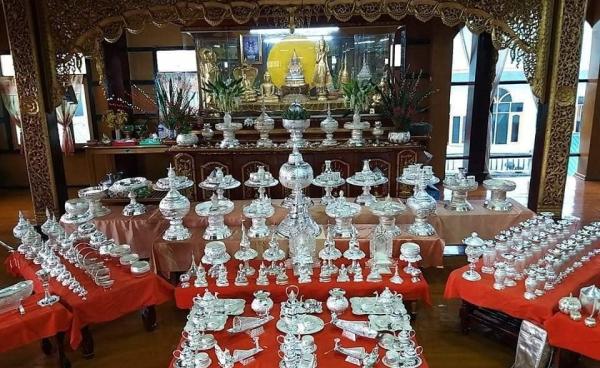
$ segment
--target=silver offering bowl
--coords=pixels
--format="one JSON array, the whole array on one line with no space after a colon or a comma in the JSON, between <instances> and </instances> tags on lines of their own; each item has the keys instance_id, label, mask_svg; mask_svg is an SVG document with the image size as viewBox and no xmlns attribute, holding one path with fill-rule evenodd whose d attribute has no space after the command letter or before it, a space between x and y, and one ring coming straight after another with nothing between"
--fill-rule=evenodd
<instances>
[{"instance_id":1,"label":"silver offering bowl","mask_svg":"<svg viewBox=\"0 0 600 368\"><path fill-rule=\"evenodd\" d=\"M356 216L361 210L361 206L355 203L347 202L345 197L343 191L340 191L339 197L329 204L327 206L325 210L327 215L335 220L335 225L333 229L334 236L338 236L344 238L350 238L354 232L354 228L352 224L352 218Z\"/></svg>"},{"instance_id":2,"label":"silver offering bowl","mask_svg":"<svg viewBox=\"0 0 600 368\"><path fill-rule=\"evenodd\" d=\"M185 176L177 176L174 168L169 164L167 177L159 179L152 185L152 189L156 191L169 191L171 188L171 182L173 183L173 187L178 190L186 189L193 186L194 182L190 179Z\"/></svg>"},{"instance_id":3,"label":"silver offering bowl","mask_svg":"<svg viewBox=\"0 0 600 368\"><path fill-rule=\"evenodd\" d=\"M232 123L232 119L230 113L226 112L224 116L224 122L216 124L215 128L223 133L223 138L219 145L220 148L233 148L238 147L240 143L235 136L235 132L243 128L243 125L240 123Z\"/></svg>"},{"instance_id":4,"label":"silver offering bowl","mask_svg":"<svg viewBox=\"0 0 600 368\"><path fill-rule=\"evenodd\" d=\"M363 167L361 172L357 172L346 180L346 182L352 185L362 187L363 191L356 199L356 203L366 205L376 201L376 197L370 192L372 187L381 185L387 183L388 180L379 169L371 170L370 167L370 160L368 159L363 160Z\"/></svg>"},{"instance_id":5,"label":"silver offering bowl","mask_svg":"<svg viewBox=\"0 0 600 368\"><path fill-rule=\"evenodd\" d=\"M399 236L401 232L399 227L395 223L395 217L405 211L406 211L406 206L399 200L394 200L388 195L385 200L373 202L368 205L369 210L376 216L379 218L379 223L384 229L388 233L393 237Z\"/></svg>"},{"instance_id":6,"label":"silver offering bowl","mask_svg":"<svg viewBox=\"0 0 600 368\"><path fill-rule=\"evenodd\" d=\"M415 186L419 182L424 180L426 185L434 185L439 183L440 179L434 175L433 171L432 166L424 166L418 163L409 165L403 169L402 175L397 178L397 182L411 186Z\"/></svg>"},{"instance_id":7,"label":"silver offering bowl","mask_svg":"<svg viewBox=\"0 0 600 368\"><path fill-rule=\"evenodd\" d=\"M332 194L333 188L338 187L345 184L345 180L341 177L341 173L333 170L331 167L331 160L325 160L325 167L322 173L317 176L312 182L313 185L318 186L324 188L325 192L321 199L321 204L326 205L330 203L335 199Z\"/></svg>"},{"instance_id":8,"label":"silver offering bowl","mask_svg":"<svg viewBox=\"0 0 600 368\"><path fill-rule=\"evenodd\" d=\"M254 122L254 127L259 133L259 138L256 143L256 147L274 147L273 141L269 138L269 134L274 128L275 124L274 120L266 113L266 109L264 105L262 107L262 111L258 118Z\"/></svg>"},{"instance_id":9,"label":"silver offering bowl","mask_svg":"<svg viewBox=\"0 0 600 368\"><path fill-rule=\"evenodd\" d=\"M418 236L431 236L437 233L436 232L432 225L427 222L428 216L434 213L437 207L436 200L426 192L426 182L424 177L422 176L420 181L415 186L413 196L408 199L407 202L408 207L415 213L415 222L409 226L408 232L413 235Z\"/></svg>"},{"instance_id":10,"label":"silver offering bowl","mask_svg":"<svg viewBox=\"0 0 600 368\"><path fill-rule=\"evenodd\" d=\"M296 120L282 119L283 127L290 133L290 137L286 143L286 147L302 147L306 146L306 141L303 137L303 133L310 125L310 119L302 120Z\"/></svg>"},{"instance_id":11,"label":"silver offering bowl","mask_svg":"<svg viewBox=\"0 0 600 368\"><path fill-rule=\"evenodd\" d=\"M205 230L203 236L204 240L220 240L231 236L231 231L228 226L224 222L224 216L232 212L235 204L227 199L219 200L214 193L210 201L203 202L197 205L195 209L198 216L204 217L208 217L208 225Z\"/></svg>"},{"instance_id":12,"label":"silver offering bowl","mask_svg":"<svg viewBox=\"0 0 600 368\"><path fill-rule=\"evenodd\" d=\"M445 208L453 211L462 212L472 211L473 207L467 200L468 192L476 190L478 186L474 176L465 176L464 168L459 168L459 173L453 175L451 174L447 175L443 183L444 187L445 188L452 191L451 199L445 203Z\"/></svg>"},{"instance_id":13,"label":"silver offering bowl","mask_svg":"<svg viewBox=\"0 0 600 368\"><path fill-rule=\"evenodd\" d=\"M490 192L490 199L484 202L484 207L489 209L493 211L503 212L507 212L511 210L512 204L507 198L507 192L512 191L516 189L516 183L512 181L504 179L488 179L483 182L483 186Z\"/></svg>"},{"instance_id":14,"label":"silver offering bowl","mask_svg":"<svg viewBox=\"0 0 600 368\"><path fill-rule=\"evenodd\" d=\"M248 236L255 238L261 238L269 235L269 229L266 223L266 218L273 216L275 209L270 203L260 199L258 199L253 201L248 205L243 208L243 212L244 216L251 219L252 224L248 231Z\"/></svg>"},{"instance_id":15,"label":"silver offering bowl","mask_svg":"<svg viewBox=\"0 0 600 368\"><path fill-rule=\"evenodd\" d=\"M66 213L61 216L61 222L69 224L81 224L91 220L93 217L92 211L88 211L90 204L86 199L80 198L73 198L75 199L70 199L65 202L65 209Z\"/></svg>"},{"instance_id":16,"label":"silver offering bowl","mask_svg":"<svg viewBox=\"0 0 600 368\"><path fill-rule=\"evenodd\" d=\"M363 137L363 131L364 131L370 128L370 123L366 122L360 121L361 117L359 112L355 111L352 122L348 122L344 124L344 128L351 131L351 138L346 142L350 146L365 146L365 141Z\"/></svg>"},{"instance_id":17,"label":"silver offering bowl","mask_svg":"<svg viewBox=\"0 0 600 368\"><path fill-rule=\"evenodd\" d=\"M216 167L206 179L198 185L200 188L211 191L215 192L218 200L225 200L224 191L232 189L239 187L241 183L230 175L226 175L221 167Z\"/></svg>"},{"instance_id":18,"label":"silver offering bowl","mask_svg":"<svg viewBox=\"0 0 600 368\"><path fill-rule=\"evenodd\" d=\"M106 197L107 193L107 189L101 186L93 186L82 189L78 191L78 196L88 201L89 205L89 210L92 214L94 218L105 216L111 212L109 208L102 206L101 200Z\"/></svg>"},{"instance_id":19,"label":"silver offering bowl","mask_svg":"<svg viewBox=\"0 0 600 368\"><path fill-rule=\"evenodd\" d=\"M308 209L309 201L304 195L302 190L310 185L314 177L311 165L305 162L296 145L294 146L288 158L288 161L281 166L279 172L279 180L283 187L291 189L293 199L287 215L279 225L277 231L279 235L288 238L292 232L293 229L306 223L316 237L322 230L311 216Z\"/></svg>"},{"instance_id":20,"label":"silver offering bowl","mask_svg":"<svg viewBox=\"0 0 600 368\"><path fill-rule=\"evenodd\" d=\"M121 198L125 197L132 191L138 190L142 188L146 188L151 186L151 182L143 177L135 177L131 178L127 178L119 180L115 182L109 187L109 191L111 196Z\"/></svg>"}]
</instances>

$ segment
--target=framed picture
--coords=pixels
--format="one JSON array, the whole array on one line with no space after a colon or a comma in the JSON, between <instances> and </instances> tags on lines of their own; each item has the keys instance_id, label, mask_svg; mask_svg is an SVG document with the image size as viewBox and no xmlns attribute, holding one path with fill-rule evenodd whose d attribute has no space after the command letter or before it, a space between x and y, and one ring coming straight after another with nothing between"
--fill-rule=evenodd
<instances>
[{"instance_id":1,"label":"framed picture","mask_svg":"<svg viewBox=\"0 0 600 368\"><path fill-rule=\"evenodd\" d=\"M245 62L249 64L262 64L262 38L260 34L246 34L244 35L240 35L240 59L242 63Z\"/></svg>"}]
</instances>

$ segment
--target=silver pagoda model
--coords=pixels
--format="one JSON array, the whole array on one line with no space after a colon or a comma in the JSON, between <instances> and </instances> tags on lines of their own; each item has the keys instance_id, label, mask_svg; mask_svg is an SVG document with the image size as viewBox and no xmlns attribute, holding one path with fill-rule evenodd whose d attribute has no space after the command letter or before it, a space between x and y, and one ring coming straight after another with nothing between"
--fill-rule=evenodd
<instances>
[{"instance_id":1,"label":"silver pagoda model","mask_svg":"<svg viewBox=\"0 0 600 368\"><path fill-rule=\"evenodd\" d=\"M284 237L289 238L293 228L298 228L304 224L317 237L320 233L321 229L314 219L312 218L308 209L309 203L303 193L303 189L309 186L313 179L313 170L310 164L306 163L299 151L298 147L294 146L288 158L288 161L281 166L279 172L279 181L283 186L292 190L292 195L294 199L290 207L287 215L278 226L277 233Z\"/></svg>"},{"instance_id":2,"label":"silver pagoda model","mask_svg":"<svg viewBox=\"0 0 600 368\"><path fill-rule=\"evenodd\" d=\"M345 181L352 185L362 187L363 191L356 199L356 203L367 205L377 200L376 197L370 192L372 187L381 185L386 183L389 181L378 168L371 170L370 165L370 160L368 159L363 160L363 167L361 171L356 173Z\"/></svg>"}]
</instances>

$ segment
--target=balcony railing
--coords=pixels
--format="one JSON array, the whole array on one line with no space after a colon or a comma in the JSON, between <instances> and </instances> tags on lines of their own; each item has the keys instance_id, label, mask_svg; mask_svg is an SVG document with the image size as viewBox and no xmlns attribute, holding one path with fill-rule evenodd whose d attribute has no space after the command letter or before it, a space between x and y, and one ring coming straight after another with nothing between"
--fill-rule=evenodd
<instances>
[{"instance_id":1,"label":"balcony railing","mask_svg":"<svg viewBox=\"0 0 600 368\"><path fill-rule=\"evenodd\" d=\"M531 176L532 154L492 154L489 159L488 168L490 174L498 176ZM457 172L459 168L468 166L467 165L468 156L456 155L448 155L446 159L446 173L453 173ZM581 154L577 153L571 153L569 162L568 175L573 175L576 168L576 158Z\"/></svg>"}]
</instances>

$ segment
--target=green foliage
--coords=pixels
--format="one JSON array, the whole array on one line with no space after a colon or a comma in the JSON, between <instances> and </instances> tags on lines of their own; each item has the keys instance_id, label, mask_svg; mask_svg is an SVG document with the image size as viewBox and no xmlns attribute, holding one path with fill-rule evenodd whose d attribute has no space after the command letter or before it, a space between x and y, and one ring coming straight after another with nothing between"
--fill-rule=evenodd
<instances>
[{"instance_id":1,"label":"green foliage","mask_svg":"<svg viewBox=\"0 0 600 368\"><path fill-rule=\"evenodd\" d=\"M214 82L208 82L206 87L202 90L211 96L216 107L223 113L230 113L239 107L241 97L244 93L245 89L242 83L242 79L230 79L224 80L222 76L219 74Z\"/></svg>"},{"instance_id":2,"label":"green foliage","mask_svg":"<svg viewBox=\"0 0 600 368\"><path fill-rule=\"evenodd\" d=\"M165 126L171 130L175 130L179 133L185 134L190 132L192 128L192 123L196 120L197 110L191 104L196 94L192 91L190 83L182 83L178 86L174 87L173 79L169 79L167 87L162 83L157 80L155 84L158 97L159 113Z\"/></svg>"},{"instance_id":3,"label":"green foliage","mask_svg":"<svg viewBox=\"0 0 600 368\"><path fill-rule=\"evenodd\" d=\"M342 84L342 88L343 94L345 98L346 103L351 110L360 112L368 109L371 96L374 90L374 86L370 82L364 81L353 80L349 82Z\"/></svg>"},{"instance_id":4,"label":"green foliage","mask_svg":"<svg viewBox=\"0 0 600 368\"><path fill-rule=\"evenodd\" d=\"M283 112L282 117L283 119L290 120L306 120L310 118L310 116L308 112L303 108L301 104L295 102L291 104L287 110Z\"/></svg>"},{"instance_id":5,"label":"green foliage","mask_svg":"<svg viewBox=\"0 0 600 368\"><path fill-rule=\"evenodd\" d=\"M394 125L396 131L409 131L414 115L427 111L428 107L425 103L426 99L438 90L426 88L420 88L420 82L422 75L422 70L416 73L408 70L408 68L397 74L396 79L388 73L383 87L376 86L377 91L382 97L383 113L391 119Z\"/></svg>"}]
</instances>

